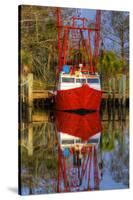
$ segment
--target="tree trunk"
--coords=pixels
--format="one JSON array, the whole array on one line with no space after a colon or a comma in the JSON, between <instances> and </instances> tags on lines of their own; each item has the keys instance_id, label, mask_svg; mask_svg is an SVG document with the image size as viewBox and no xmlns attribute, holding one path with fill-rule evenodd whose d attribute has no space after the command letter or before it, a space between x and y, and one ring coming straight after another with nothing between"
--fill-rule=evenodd
<instances>
[{"instance_id":1,"label":"tree trunk","mask_svg":"<svg viewBox=\"0 0 133 200\"><path fill-rule=\"evenodd\" d=\"M124 69L124 62L125 58L124 53L124 31L122 27L120 36L121 44L121 51L122 65L122 69Z\"/></svg>"},{"instance_id":2,"label":"tree trunk","mask_svg":"<svg viewBox=\"0 0 133 200\"><path fill-rule=\"evenodd\" d=\"M48 57L48 61L47 68L49 72L50 69L51 57L51 53L52 45L50 45Z\"/></svg>"}]
</instances>

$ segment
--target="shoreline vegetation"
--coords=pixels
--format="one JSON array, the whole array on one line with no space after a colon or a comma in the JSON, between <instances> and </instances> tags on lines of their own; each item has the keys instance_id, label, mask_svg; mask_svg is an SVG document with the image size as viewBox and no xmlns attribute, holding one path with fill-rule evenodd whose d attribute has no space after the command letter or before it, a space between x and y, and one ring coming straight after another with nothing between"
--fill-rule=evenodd
<instances>
[{"instance_id":1,"label":"shoreline vegetation","mask_svg":"<svg viewBox=\"0 0 133 200\"><path fill-rule=\"evenodd\" d=\"M57 62L58 55L57 42L57 31L56 26L57 24L56 19L55 8L51 7L31 6L24 5L19 7L20 15L19 19L20 53L19 51L20 59L20 63L19 67L20 75L20 84L26 79L29 73L33 73L33 89L53 89L55 86L55 81ZM98 72L101 74L102 86L103 90L107 90L110 91L110 87L118 91L119 85L119 79L124 75L126 75L126 89L128 93L129 87L129 23L129 12L113 11L102 11L101 28L101 46L99 54L99 60L97 68ZM68 23L70 17L76 15L77 11L81 12L81 9L75 9L61 8L62 16L62 20L64 23ZM87 12L87 9L82 9L82 13ZM84 54L83 49L79 50L82 55ZM75 51L72 48L71 51Z\"/></svg>"}]
</instances>

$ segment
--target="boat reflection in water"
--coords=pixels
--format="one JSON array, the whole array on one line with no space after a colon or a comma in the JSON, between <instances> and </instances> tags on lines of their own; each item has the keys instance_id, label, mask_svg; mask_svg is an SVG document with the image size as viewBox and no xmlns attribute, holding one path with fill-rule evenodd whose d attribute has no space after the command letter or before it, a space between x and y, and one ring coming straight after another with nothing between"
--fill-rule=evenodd
<instances>
[{"instance_id":1,"label":"boat reflection in water","mask_svg":"<svg viewBox=\"0 0 133 200\"><path fill-rule=\"evenodd\" d=\"M73 114L75 113L59 112L53 114L53 110L48 112L41 111L37 110L29 111L31 118L29 117L22 121L21 122L19 144L19 151L20 155L19 158L20 164L19 173L19 177L21 181L20 192L22 195L33 194L46 194L59 192L80 191L95 190L120 189L129 188L129 126L128 109L123 114L118 112L117 108L114 113L108 114L107 110L103 110L101 117L103 121L100 121L99 114L98 112L83 115ZM101 135L101 128L103 133ZM101 127L102 122L102 129Z\"/></svg>"},{"instance_id":2,"label":"boat reflection in water","mask_svg":"<svg viewBox=\"0 0 133 200\"><path fill-rule=\"evenodd\" d=\"M101 123L100 118L98 112L88 113L90 114L81 115L73 113L63 112L56 112L55 122L58 135L58 173L57 188L57 192L63 192L82 191L93 190L99 189L99 185L101 177L100 164L101 163L100 156L98 153L100 141L101 133Z\"/></svg>"}]
</instances>

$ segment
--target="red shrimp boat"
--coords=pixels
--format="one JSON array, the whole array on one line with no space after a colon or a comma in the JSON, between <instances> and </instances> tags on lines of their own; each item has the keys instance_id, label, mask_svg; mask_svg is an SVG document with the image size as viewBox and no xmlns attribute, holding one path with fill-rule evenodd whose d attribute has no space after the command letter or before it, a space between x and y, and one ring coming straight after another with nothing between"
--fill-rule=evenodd
<instances>
[{"instance_id":1,"label":"red shrimp boat","mask_svg":"<svg viewBox=\"0 0 133 200\"><path fill-rule=\"evenodd\" d=\"M100 11L96 11L96 18L95 22L90 22L88 19L79 17L72 17L71 21L68 25L62 26L61 16L60 9L57 9L57 13L58 43L58 55L57 84L57 88L55 94L55 106L57 110L76 110L81 109L98 111L100 108L101 99L102 95L100 80L100 75L96 71L99 51L100 35L100 15L101 17ZM91 44L93 40L94 44ZM74 52L72 56L71 52Z\"/></svg>"},{"instance_id":2,"label":"red shrimp boat","mask_svg":"<svg viewBox=\"0 0 133 200\"><path fill-rule=\"evenodd\" d=\"M56 109L59 110L76 110L80 109L91 110L99 110L100 108L101 99L102 93L100 86L100 80L99 75L87 75L87 77L85 77L82 75L78 77L69 75L70 74L65 74L61 73L60 76L60 80L58 84L58 88L57 93L55 97L56 105Z\"/></svg>"}]
</instances>

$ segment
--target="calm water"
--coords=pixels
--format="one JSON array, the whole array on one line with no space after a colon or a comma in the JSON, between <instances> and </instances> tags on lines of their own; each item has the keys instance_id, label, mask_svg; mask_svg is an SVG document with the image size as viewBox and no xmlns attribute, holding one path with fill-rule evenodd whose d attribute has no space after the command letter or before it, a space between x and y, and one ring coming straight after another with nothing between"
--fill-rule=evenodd
<instances>
[{"instance_id":1,"label":"calm water","mask_svg":"<svg viewBox=\"0 0 133 200\"><path fill-rule=\"evenodd\" d=\"M127 109L116 109L112 112L108 112L105 108L100 115L97 113L91 113L83 115L71 113L47 111L40 111L31 108L27 112L23 119L22 123L20 125L21 130L19 143L20 147L20 167L21 189L21 194L26 195L31 194L54 193L59 192L97 190L116 189L129 188L129 115Z\"/></svg>"}]
</instances>

